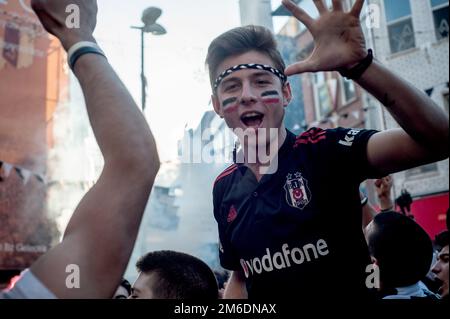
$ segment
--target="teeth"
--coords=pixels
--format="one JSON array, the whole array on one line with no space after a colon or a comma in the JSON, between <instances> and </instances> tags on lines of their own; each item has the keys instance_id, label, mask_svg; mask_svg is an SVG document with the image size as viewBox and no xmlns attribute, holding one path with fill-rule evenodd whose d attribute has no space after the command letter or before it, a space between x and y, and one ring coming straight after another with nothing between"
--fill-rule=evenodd
<instances>
[{"instance_id":1,"label":"teeth","mask_svg":"<svg viewBox=\"0 0 450 319\"><path fill-rule=\"evenodd\" d=\"M248 113L242 116L242 118L246 118L258 116L262 116L262 114L255 112L250 112L252 113Z\"/></svg>"}]
</instances>

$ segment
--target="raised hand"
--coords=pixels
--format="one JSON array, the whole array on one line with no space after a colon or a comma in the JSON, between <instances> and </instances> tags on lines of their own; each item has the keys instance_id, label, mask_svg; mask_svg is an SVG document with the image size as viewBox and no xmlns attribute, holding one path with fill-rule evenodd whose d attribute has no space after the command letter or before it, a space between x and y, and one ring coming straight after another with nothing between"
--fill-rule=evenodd
<instances>
[{"instance_id":1,"label":"raised hand","mask_svg":"<svg viewBox=\"0 0 450 319\"><path fill-rule=\"evenodd\" d=\"M45 29L50 33L54 35L59 39L66 50L67 50L74 44L80 41L90 41L95 42L93 34L96 25L97 9L97 0L32 0L31 3L33 9L36 13ZM79 28L70 28L66 25L67 19L70 13L69 7L74 5L79 8L79 15L80 21Z\"/></svg>"},{"instance_id":2,"label":"raised hand","mask_svg":"<svg viewBox=\"0 0 450 319\"><path fill-rule=\"evenodd\" d=\"M321 16L315 20L291 0L283 0L282 3L298 20L304 24L311 33L315 43L315 47L310 57L305 60L289 66L286 70L286 75L292 75L307 72L332 71L342 68L350 68L358 63L367 56L367 51L365 45L365 40L360 21L360 14L365 0L357 0L350 12L343 12L342 0L333 0L333 9L329 11L322 0L313 0Z\"/></svg>"}]
</instances>

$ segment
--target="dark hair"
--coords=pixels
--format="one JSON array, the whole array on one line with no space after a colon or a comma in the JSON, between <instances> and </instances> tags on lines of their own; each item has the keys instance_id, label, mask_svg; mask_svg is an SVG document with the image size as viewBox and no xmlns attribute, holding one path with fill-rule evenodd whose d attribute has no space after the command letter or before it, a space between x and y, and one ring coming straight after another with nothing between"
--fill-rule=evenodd
<instances>
[{"instance_id":1,"label":"dark hair","mask_svg":"<svg viewBox=\"0 0 450 319\"><path fill-rule=\"evenodd\" d=\"M380 272L380 280L385 288L395 288L413 285L424 278L430 269L433 256L433 252L432 241L428 235L414 220L396 212L379 213L373 220L373 227L368 236L368 244L371 255L377 259Z\"/></svg>"},{"instance_id":2,"label":"dark hair","mask_svg":"<svg viewBox=\"0 0 450 319\"><path fill-rule=\"evenodd\" d=\"M446 246L450 245L449 244L449 231L447 230L445 231L443 231L437 235L436 234L435 240L435 244L439 250L440 250Z\"/></svg>"},{"instance_id":3,"label":"dark hair","mask_svg":"<svg viewBox=\"0 0 450 319\"><path fill-rule=\"evenodd\" d=\"M157 282L152 290L157 299L202 299L211 300L218 299L218 287L216 279L213 272L206 263L195 257L184 253L172 251L158 251L151 252L139 259L136 265L138 271L146 273L153 272L157 274Z\"/></svg>"},{"instance_id":4,"label":"dark hair","mask_svg":"<svg viewBox=\"0 0 450 319\"><path fill-rule=\"evenodd\" d=\"M124 278L123 278L120 284L121 288L122 287L127 290L128 295L131 295L131 285L129 281Z\"/></svg>"},{"instance_id":5,"label":"dark hair","mask_svg":"<svg viewBox=\"0 0 450 319\"><path fill-rule=\"evenodd\" d=\"M230 273L226 270L214 270L214 273L218 283L218 287L219 289L223 289L224 288L224 284L229 280Z\"/></svg>"},{"instance_id":6,"label":"dark hair","mask_svg":"<svg viewBox=\"0 0 450 319\"><path fill-rule=\"evenodd\" d=\"M260 26L249 25L249 26L235 28L221 35L214 40L212 42L209 47L206 62L209 72L211 86L213 86L218 71L217 69L220 63L227 58L254 50L267 55L274 63L274 67L283 72L286 66L280 53L277 48L277 44L275 38L270 30Z\"/></svg>"}]
</instances>

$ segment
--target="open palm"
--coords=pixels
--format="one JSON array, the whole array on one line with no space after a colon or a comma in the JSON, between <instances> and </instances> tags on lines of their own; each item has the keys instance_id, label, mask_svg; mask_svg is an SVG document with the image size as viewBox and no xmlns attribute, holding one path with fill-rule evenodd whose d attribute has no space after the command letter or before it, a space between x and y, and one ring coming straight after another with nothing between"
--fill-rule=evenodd
<instances>
[{"instance_id":1,"label":"open palm","mask_svg":"<svg viewBox=\"0 0 450 319\"><path fill-rule=\"evenodd\" d=\"M307 72L330 71L336 70L340 68L349 68L355 65L359 62L367 55L367 51L365 47L365 41L360 22L360 14L365 0L357 0L350 12L343 12L342 0L333 0L333 8L330 12L326 7L323 0L313 0L320 14L319 19L313 19L302 9L290 0L283 0L283 5L301 22L306 26L311 33L315 43L315 47L310 57L304 61L299 62L289 66L286 70L287 75L297 74Z\"/></svg>"}]
</instances>

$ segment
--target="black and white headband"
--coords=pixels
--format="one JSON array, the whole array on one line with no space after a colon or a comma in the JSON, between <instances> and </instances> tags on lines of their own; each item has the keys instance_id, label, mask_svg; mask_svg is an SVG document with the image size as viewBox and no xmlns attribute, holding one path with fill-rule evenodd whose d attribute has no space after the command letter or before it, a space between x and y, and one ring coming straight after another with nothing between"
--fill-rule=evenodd
<instances>
[{"instance_id":1,"label":"black and white headband","mask_svg":"<svg viewBox=\"0 0 450 319\"><path fill-rule=\"evenodd\" d=\"M247 69L254 69L267 71L272 73L281 79L281 80L283 84L287 81L287 77L283 72L268 65L256 64L241 64L232 67L226 70L219 75L215 81L214 84L213 90L216 91L218 87L223 80L225 78L231 74L237 71Z\"/></svg>"}]
</instances>

